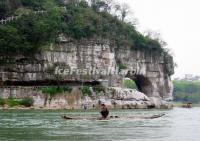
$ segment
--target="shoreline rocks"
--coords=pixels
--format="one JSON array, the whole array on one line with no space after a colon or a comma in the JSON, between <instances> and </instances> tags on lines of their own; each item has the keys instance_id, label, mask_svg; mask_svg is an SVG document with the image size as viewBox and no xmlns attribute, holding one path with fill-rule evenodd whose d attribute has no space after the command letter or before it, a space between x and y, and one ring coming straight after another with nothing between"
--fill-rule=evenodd
<instances>
[{"instance_id":1,"label":"shoreline rocks","mask_svg":"<svg viewBox=\"0 0 200 141\"><path fill-rule=\"evenodd\" d=\"M34 103L33 107L28 108L26 107L11 107L5 106L4 109L53 109L51 110L58 109L98 109L100 104L103 103L107 105L110 109L153 109L151 108L160 109L169 109L173 108L173 104L169 102L163 100L159 97L149 97L142 93L136 90L117 87L111 87L106 90L106 91L96 98L88 96L83 96L79 88L73 88L72 92L70 93L66 93L58 94L53 97L50 99L43 94L39 91L34 91L34 95L26 95L34 99ZM13 97L17 99L24 98L19 95L15 97ZM23 96L25 96L24 93Z\"/></svg>"}]
</instances>

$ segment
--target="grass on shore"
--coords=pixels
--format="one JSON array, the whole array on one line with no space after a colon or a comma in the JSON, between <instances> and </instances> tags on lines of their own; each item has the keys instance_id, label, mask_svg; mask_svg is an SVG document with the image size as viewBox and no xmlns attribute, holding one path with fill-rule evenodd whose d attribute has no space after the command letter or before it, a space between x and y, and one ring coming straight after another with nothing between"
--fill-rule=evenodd
<instances>
[{"instance_id":1,"label":"grass on shore","mask_svg":"<svg viewBox=\"0 0 200 141\"><path fill-rule=\"evenodd\" d=\"M20 106L29 107L33 106L34 100L31 98L17 99L10 98L6 99L4 99L0 98L0 106L2 106L2 107L6 105L10 107L15 107Z\"/></svg>"}]
</instances>

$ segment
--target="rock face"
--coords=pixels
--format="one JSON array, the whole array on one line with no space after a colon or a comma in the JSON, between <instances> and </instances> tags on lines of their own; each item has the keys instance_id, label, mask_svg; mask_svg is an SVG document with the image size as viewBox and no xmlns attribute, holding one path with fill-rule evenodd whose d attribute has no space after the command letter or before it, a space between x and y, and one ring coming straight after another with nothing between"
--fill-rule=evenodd
<instances>
[{"instance_id":1,"label":"rock face","mask_svg":"<svg viewBox=\"0 0 200 141\"><path fill-rule=\"evenodd\" d=\"M135 81L139 90L147 96L160 99L172 99L172 92L173 88L170 76L174 73L173 62L173 58L167 54L152 50L134 50L127 47L116 47L105 40L89 40L75 41L67 39L57 45L51 45L51 47L32 57L17 56L13 58L11 56L12 63L9 64L3 56L0 59L5 60L6 64L1 64L0 69L0 85L5 85L1 88L0 97L7 95L6 92L5 84L7 88L13 86L29 86L48 85L51 83L59 83L68 85L81 84L85 82L89 82L91 83L98 82L111 87L121 86L122 78L127 77ZM106 75L106 71L114 71L115 75ZM121 65L126 66L118 74L117 72ZM67 74L69 69L71 74ZM86 73L82 74L84 69ZM125 72L127 73L120 73Z\"/></svg>"},{"instance_id":2,"label":"rock face","mask_svg":"<svg viewBox=\"0 0 200 141\"><path fill-rule=\"evenodd\" d=\"M147 95L147 96L152 97L160 97L163 99L172 99L172 95L173 87L170 76L174 73L173 59L171 56L151 50L142 50L144 51L125 49L119 49L116 54L116 57L119 62L127 66L129 70L134 70L133 75L129 74L126 77L133 79L138 87L139 90Z\"/></svg>"}]
</instances>

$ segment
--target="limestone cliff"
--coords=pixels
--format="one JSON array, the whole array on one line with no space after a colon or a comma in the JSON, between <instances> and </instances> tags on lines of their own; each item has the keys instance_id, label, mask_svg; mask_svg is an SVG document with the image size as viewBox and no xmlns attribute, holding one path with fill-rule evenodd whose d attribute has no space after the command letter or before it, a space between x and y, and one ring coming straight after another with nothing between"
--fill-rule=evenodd
<instances>
[{"instance_id":1,"label":"limestone cliff","mask_svg":"<svg viewBox=\"0 0 200 141\"><path fill-rule=\"evenodd\" d=\"M162 99L172 99L172 92L173 86L170 77L174 72L173 58L167 54L154 50L134 50L127 47L117 47L106 40L84 40L78 41L66 39L56 45L51 45L51 47L37 54L33 57L18 56L13 58L11 57L8 59L13 61L9 64L7 61L8 58L1 57L1 60L5 60L7 65L1 63L0 70L0 82L2 86L0 93L1 98L6 93L9 95L23 95L16 89L29 86L30 87L43 85L44 86L57 84L62 85L82 85L83 83L88 84L96 84L101 83L110 87L121 86L121 82L124 77L128 77L134 80L139 90L149 97L156 97ZM65 75L55 74L56 69L60 68L77 70L78 69L109 70L116 70L121 67L119 65L127 66L123 69L128 71L126 75L121 74L109 75L96 74L90 75L75 75L74 73L70 75ZM31 95L31 90L27 91L27 95Z\"/></svg>"}]
</instances>

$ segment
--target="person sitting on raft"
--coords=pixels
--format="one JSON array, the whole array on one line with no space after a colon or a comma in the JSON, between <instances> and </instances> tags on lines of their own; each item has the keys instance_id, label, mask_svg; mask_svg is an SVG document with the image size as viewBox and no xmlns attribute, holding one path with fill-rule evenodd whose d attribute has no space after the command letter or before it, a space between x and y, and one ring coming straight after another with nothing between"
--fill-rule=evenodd
<instances>
[{"instance_id":1,"label":"person sitting on raft","mask_svg":"<svg viewBox=\"0 0 200 141\"><path fill-rule=\"evenodd\" d=\"M102 117L100 119L102 120L107 119L108 115L109 115L109 111L105 104L101 104L101 109L100 113Z\"/></svg>"}]
</instances>

